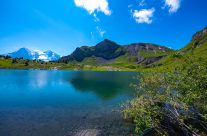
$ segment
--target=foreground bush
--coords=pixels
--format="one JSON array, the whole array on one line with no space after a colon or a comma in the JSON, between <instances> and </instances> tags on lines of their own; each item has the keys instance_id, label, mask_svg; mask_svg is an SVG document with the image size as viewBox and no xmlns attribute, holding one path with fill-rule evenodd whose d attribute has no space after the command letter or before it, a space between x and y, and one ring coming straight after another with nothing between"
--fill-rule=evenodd
<instances>
[{"instance_id":1,"label":"foreground bush","mask_svg":"<svg viewBox=\"0 0 207 136\"><path fill-rule=\"evenodd\" d=\"M124 104L123 109L123 114L125 119L131 120L135 123L136 127L136 132L140 134L149 135L170 135L174 136L179 135L183 136L200 135L207 135L207 128L206 124L207 112L207 67L200 63L195 63L191 61L188 61L188 64L186 64L181 67L177 68L171 72L167 73L145 73L138 76L139 83L136 85L134 85L137 91L136 97L128 103Z\"/></svg>"}]
</instances>

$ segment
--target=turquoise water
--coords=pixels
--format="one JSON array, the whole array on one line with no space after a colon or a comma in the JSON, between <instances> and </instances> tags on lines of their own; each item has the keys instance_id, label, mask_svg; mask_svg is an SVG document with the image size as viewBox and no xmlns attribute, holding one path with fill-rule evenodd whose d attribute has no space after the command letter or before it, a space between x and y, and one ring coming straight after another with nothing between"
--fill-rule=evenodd
<instances>
[{"instance_id":1,"label":"turquoise water","mask_svg":"<svg viewBox=\"0 0 207 136\"><path fill-rule=\"evenodd\" d=\"M124 135L132 129L125 127L126 123L121 120L120 115L116 110L120 107L120 104L130 99L133 95L133 90L130 86L130 83L133 83L136 73L124 72L95 72L73 71L49 71L27 70L0 70L0 136L63 136L84 135L85 132L92 135L118 135Z\"/></svg>"}]
</instances>

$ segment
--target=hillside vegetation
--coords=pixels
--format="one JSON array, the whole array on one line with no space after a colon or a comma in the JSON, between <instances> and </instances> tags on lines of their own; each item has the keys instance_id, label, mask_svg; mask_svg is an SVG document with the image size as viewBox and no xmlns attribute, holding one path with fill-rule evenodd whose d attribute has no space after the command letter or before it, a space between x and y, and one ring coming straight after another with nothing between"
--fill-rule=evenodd
<instances>
[{"instance_id":1,"label":"hillside vegetation","mask_svg":"<svg viewBox=\"0 0 207 136\"><path fill-rule=\"evenodd\" d=\"M192 39L189 44L188 44L183 48L177 51L172 52L164 58L160 60L159 61L154 63L150 66L151 68L156 67L156 69L160 70L164 70L168 69L171 70L175 67L180 66L181 64L185 65L185 64L189 59L193 59L193 61L199 61L207 65L207 27L202 30L196 33L192 38Z\"/></svg>"},{"instance_id":2,"label":"hillside vegetation","mask_svg":"<svg viewBox=\"0 0 207 136\"><path fill-rule=\"evenodd\" d=\"M191 41L187 46L180 50L174 52L152 65L161 65L159 66L155 66L156 72L144 73L141 74L137 77L139 81L136 85L132 85L137 89L135 98L128 102L124 104L122 110L123 116L126 120L134 123L136 132L142 135L151 136L206 136L207 134L207 73L207 27L194 35ZM162 70L166 70L167 68L168 72L163 73Z\"/></svg>"},{"instance_id":3,"label":"hillside vegetation","mask_svg":"<svg viewBox=\"0 0 207 136\"><path fill-rule=\"evenodd\" d=\"M79 64L91 66L105 67L109 66L114 68L117 69L137 69L140 67L148 65L153 63L159 60L164 57L171 52L172 52L172 50L166 47L158 45L147 43L137 43L126 45L120 45L114 42L107 39L105 39L105 40L101 42L94 46L83 46L79 48L78 48L70 55L63 57L58 61L61 62L72 64Z\"/></svg>"}]
</instances>

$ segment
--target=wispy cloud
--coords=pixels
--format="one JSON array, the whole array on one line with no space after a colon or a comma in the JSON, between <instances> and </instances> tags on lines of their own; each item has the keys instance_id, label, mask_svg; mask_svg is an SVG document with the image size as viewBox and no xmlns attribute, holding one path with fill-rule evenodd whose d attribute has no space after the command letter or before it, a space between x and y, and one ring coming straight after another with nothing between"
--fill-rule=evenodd
<instances>
[{"instance_id":1,"label":"wispy cloud","mask_svg":"<svg viewBox=\"0 0 207 136\"><path fill-rule=\"evenodd\" d=\"M130 8L134 5L132 4L128 5L128 8Z\"/></svg>"},{"instance_id":2,"label":"wispy cloud","mask_svg":"<svg viewBox=\"0 0 207 136\"><path fill-rule=\"evenodd\" d=\"M137 23L142 23L151 24L153 22L152 18L154 14L155 10L156 9L153 8L149 9L143 9L139 11L137 10L131 10L131 12L133 16L133 17Z\"/></svg>"},{"instance_id":3,"label":"wispy cloud","mask_svg":"<svg viewBox=\"0 0 207 136\"><path fill-rule=\"evenodd\" d=\"M177 12L180 7L181 3L181 0L165 0L165 3L164 8L167 7L169 8L169 13L171 14Z\"/></svg>"},{"instance_id":4,"label":"wispy cloud","mask_svg":"<svg viewBox=\"0 0 207 136\"><path fill-rule=\"evenodd\" d=\"M90 32L90 33L92 40L96 40L95 39L93 32Z\"/></svg>"},{"instance_id":5,"label":"wispy cloud","mask_svg":"<svg viewBox=\"0 0 207 136\"><path fill-rule=\"evenodd\" d=\"M90 13L88 14L93 14L95 12L102 12L106 15L110 15L111 14L111 10L110 10L108 5L109 5L107 0L74 0L74 1L76 5L76 6L81 7L88 11Z\"/></svg>"},{"instance_id":6,"label":"wispy cloud","mask_svg":"<svg viewBox=\"0 0 207 136\"><path fill-rule=\"evenodd\" d=\"M102 38L106 32L107 31L103 30L98 26L96 26L96 29L98 33Z\"/></svg>"},{"instance_id":7,"label":"wispy cloud","mask_svg":"<svg viewBox=\"0 0 207 136\"><path fill-rule=\"evenodd\" d=\"M93 14L94 20L95 22L99 22L100 20L95 13Z\"/></svg>"}]
</instances>

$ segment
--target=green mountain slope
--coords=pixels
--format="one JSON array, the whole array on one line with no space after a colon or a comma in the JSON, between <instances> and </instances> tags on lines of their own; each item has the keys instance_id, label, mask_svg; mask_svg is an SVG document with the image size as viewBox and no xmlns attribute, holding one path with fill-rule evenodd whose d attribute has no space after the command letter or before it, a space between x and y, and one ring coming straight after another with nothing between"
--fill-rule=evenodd
<instances>
[{"instance_id":1,"label":"green mountain slope","mask_svg":"<svg viewBox=\"0 0 207 136\"><path fill-rule=\"evenodd\" d=\"M198 32L193 36L191 41L183 48L179 50L175 51L171 53L167 56L156 62L150 65L151 68L156 67L154 68L161 69L171 69L182 64L185 64L186 61L199 61L205 64L207 64L207 27L202 30Z\"/></svg>"},{"instance_id":2,"label":"green mountain slope","mask_svg":"<svg viewBox=\"0 0 207 136\"><path fill-rule=\"evenodd\" d=\"M78 48L70 55L63 57L59 60L59 62L63 62L71 64L78 64L96 66L107 66L120 68L124 68L135 69L139 67L151 64L159 60L170 53L172 50L166 47L158 45L147 43L137 43L126 45L120 45L114 42L107 39L105 39L105 40L101 42L94 46L88 47L90 46L83 46L79 48Z\"/></svg>"}]
</instances>

